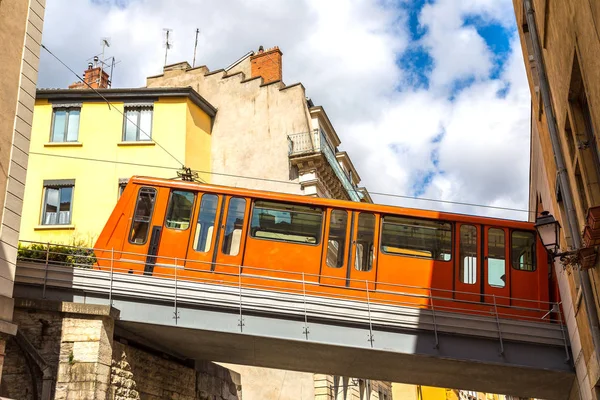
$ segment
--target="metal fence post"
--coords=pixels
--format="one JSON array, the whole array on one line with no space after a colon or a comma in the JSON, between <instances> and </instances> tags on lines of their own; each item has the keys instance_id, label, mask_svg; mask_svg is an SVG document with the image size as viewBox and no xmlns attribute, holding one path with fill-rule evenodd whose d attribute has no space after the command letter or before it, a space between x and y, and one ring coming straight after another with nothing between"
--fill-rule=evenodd
<instances>
[{"instance_id":1,"label":"metal fence post","mask_svg":"<svg viewBox=\"0 0 600 400\"><path fill-rule=\"evenodd\" d=\"M429 295L432 312L433 322L434 327L435 343L434 348L437 349L439 348L439 341L437 329L436 318L433 297L431 291L431 289L429 289Z\"/></svg>"},{"instance_id":2,"label":"metal fence post","mask_svg":"<svg viewBox=\"0 0 600 400\"><path fill-rule=\"evenodd\" d=\"M242 291L241 276L242 278L241 263L238 270L238 276L239 296L239 316L238 325L240 328L240 332L243 332L244 321L242 313Z\"/></svg>"},{"instance_id":3,"label":"metal fence post","mask_svg":"<svg viewBox=\"0 0 600 400\"><path fill-rule=\"evenodd\" d=\"M556 303L558 308L559 318L559 322L561 329L566 355L565 363L569 362L570 360L570 355L569 353L567 339L565 334L564 325L562 321L562 317L561 304L563 303Z\"/></svg>"},{"instance_id":4,"label":"metal fence post","mask_svg":"<svg viewBox=\"0 0 600 400\"><path fill-rule=\"evenodd\" d=\"M174 284L175 293L174 296L174 314L173 318L175 319L175 324L178 325L178 320L180 316L178 310L177 300L178 292L178 283L177 278L178 264L177 266L178 261L176 257L174 260L175 265L174 266L174 279L175 277Z\"/></svg>"},{"instance_id":5,"label":"metal fence post","mask_svg":"<svg viewBox=\"0 0 600 400\"><path fill-rule=\"evenodd\" d=\"M46 290L48 271L49 265L49 248L50 244L48 241L47 245L45 263L45 272L44 276L43 289L42 298L45 299L46 297Z\"/></svg>"},{"instance_id":6,"label":"metal fence post","mask_svg":"<svg viewBox=\"0 0 600 400\"><path fill-rule=\"evenodd\" d=\"M114 248L111 248L111 253L110 272L110 277L109 296L109 306L112 307L112 292L113 286L114 266Z\"/></svg>"},{"instance_id":7,"label":"metal fence post","mask_svg":"<svg viewBox=\"0 0 600 400\"><path fill-rule=\"evenodd\" d=\"M366 284L367 304L368 309L369 327L369 332L368 341L370 342L371 346L372 348L373 346L374 339L373 334L372 323L370 305L370 298L369 293L368 280L365 280Z\"/></svg>"},{"instance_id":8,"label":"metal fence post","mask_svg":"<svg viewBox=\"0 0 600 400\"><path fill-rule=\"evenodd\" d=\"M498 332L500 344L500 354L503 355L504 353L504 349L502 337L501 330L497 308L496 300L495 295L492 295L494 303L494 308L497 325Z\"/></svg>"},{"instance_id":9,"label":"metal fence post","mask_svg":"<svg viewBox=\"0 0 600 400\"><path fill-rule=\"evenodd\" d=\"M307 322L307 305L306 300L305 279L305 274L306 273L302 272L302 284L303 292L304 312L304 326L303 333L305 336L306 340L308 340L309 330Z\"/></svg>"}]
</instances>

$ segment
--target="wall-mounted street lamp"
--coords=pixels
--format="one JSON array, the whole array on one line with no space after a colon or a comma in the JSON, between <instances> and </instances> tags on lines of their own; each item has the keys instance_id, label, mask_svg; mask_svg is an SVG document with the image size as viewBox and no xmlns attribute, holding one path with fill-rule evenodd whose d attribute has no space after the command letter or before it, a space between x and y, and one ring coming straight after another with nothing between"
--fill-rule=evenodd
<instances>
[{"instance_id":1,"label":"wall-mounted street lamp","mask_svg":"<svg viewBox=\"0 0 600 400\"><path fill-rule=\"evenodd\" d=\"M559 252L560 242L560 223L547 211L543 211L540 217L536 218L535 227L538 233L542 243L549 253L551 254L552 258L561 257L578 253L575 251Z\"/></svg>"}]
</instances>

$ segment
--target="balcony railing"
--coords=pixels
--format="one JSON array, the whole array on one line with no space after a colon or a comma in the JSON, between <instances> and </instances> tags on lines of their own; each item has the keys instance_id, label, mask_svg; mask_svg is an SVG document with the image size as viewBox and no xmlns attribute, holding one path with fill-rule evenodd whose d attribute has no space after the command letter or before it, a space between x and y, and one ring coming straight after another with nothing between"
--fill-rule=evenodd
<instances>
[{"instance_id":1,"label":"balcony railing","mask_svg":"<svg viewBox=\"0 0 600 400\"><path fill-rule=\"evenodd\" d=\"M363 196L355 187L351 182L339 163L336 158L335 153L327 141L324 134L321 130L312 130L314 131L292 134L288 135L289 155L292 156L307 155L313 153L321 153L323 154L352 201L360 202Z\"/></svg>"}]
</instances>

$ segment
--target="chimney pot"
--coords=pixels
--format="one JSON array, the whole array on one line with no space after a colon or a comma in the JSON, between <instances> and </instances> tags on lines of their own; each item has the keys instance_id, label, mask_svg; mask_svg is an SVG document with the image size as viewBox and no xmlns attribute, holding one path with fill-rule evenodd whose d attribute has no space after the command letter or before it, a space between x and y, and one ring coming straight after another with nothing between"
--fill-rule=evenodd
<instances>
[{"instance_id":1,"label":"chimney pot","mask_svg":"<svg viewBox=\"0 0 600 400\"><path fill-rule=\"evenodd\" d=\"M258 51L259 53L263 53L264 51L264 47L261 45L260 44Z\"/></svg>"}]
</instances>

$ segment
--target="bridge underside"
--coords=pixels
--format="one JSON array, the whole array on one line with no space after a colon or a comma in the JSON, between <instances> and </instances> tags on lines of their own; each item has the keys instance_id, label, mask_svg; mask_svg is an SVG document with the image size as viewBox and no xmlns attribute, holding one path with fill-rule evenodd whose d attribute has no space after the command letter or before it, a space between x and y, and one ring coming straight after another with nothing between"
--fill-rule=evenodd
<instances>
[{"instance_id":1,"label":"bridge underside","mask_svg":"<svg viewBox=\"0 0 600 400\"><path fill-rule=\"evenodd\" d=\"M137 275L111 274L90 270L45 270L32 265L27 273L25 268L18 268L14 295L21 298L48 299L93 304L110 304L121 312L114 334L187 360L207 360L316 373L324 373L378 380L471 390L553 400L568 400L575 377L573 366L567 359L569 352L565 347L563 332L558 324L524 322L437 312L433 315L427 311L372 303L368 306L357 302L191 282L179 282L174 288L172 280Z\"/></svg>"},{"instance_id":2,"label":"bridge underside","mask_svg":"<svg viewBox=\"0 0 600 400\"><path fill-rule=\"evenodd\" d=\"M575 377L573 373L504 365L483 362L453 359L453 354L475 349L481 355L482 346L487 347L484 343L473 343L472 339L453 337L441 337L440 352L447 357L419 354L406 354L390 351L332 345L240 334L120 321L116 333L131 340L141 340L175 351L176 355L191 359L210 360L238 364L316 373L322 373L396 382L481 391L491 393L510 394L523 397L535 397L550 400L564 400L568 398ZM516 355L524 349L508 344L507 354ZM520 356L536 359L536 351L528 351ZM490 355L497 354L497 349L490 349Z\"/></svg>"}]
</instances>

